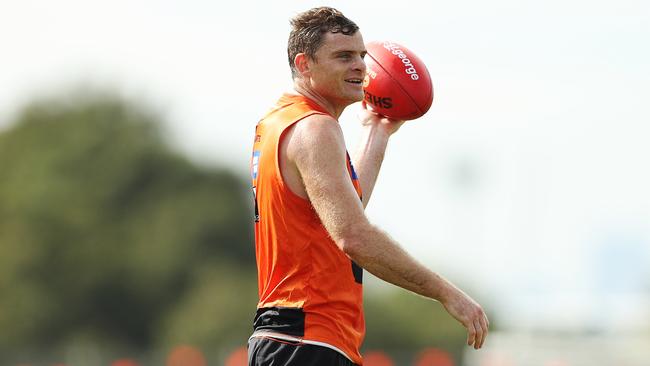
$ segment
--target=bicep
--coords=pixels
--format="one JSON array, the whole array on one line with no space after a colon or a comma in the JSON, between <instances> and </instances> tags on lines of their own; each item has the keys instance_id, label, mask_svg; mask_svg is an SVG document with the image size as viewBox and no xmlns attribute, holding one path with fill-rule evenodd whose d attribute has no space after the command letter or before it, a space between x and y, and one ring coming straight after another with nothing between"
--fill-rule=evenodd
<instances>
[{"instance_id":1,"label":"bicep","mask_svg":"<svg viewBox=\"0 0 650 366\"><path fill-rule=\"evenodd\" d=\"M345 146L342 133L338 126L326 125L334 121L329 121L319 124L319 121L308 121L305 125L300 126L289 150L293 160L298 170L311 203L329 234L338 244L352 233L354 227L366 221L362 205L353 186L346 167Z\"/></svg>"}]
</instances>

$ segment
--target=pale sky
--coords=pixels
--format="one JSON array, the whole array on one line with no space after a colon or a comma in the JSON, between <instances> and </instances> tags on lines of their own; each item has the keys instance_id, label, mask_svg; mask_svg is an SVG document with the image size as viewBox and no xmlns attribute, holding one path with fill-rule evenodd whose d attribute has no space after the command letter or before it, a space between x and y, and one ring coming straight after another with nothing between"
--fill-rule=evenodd
<instances>
[{"instance_id":1,"label":"pale sky","mask_svg":"<svg viewBox=\"0 0 650 366\"><path fill-rule=\"evenodd\" d=\"M636 329L650 325L650 301L640 293L650 291L650 143L650 67L650 4L646 1L461 1L457 2L333 1L243 1L226 3L211 1L136 1L62 0L57 2L0 0L0 126L5 125L21 104L39 95L48 95L80 83L112 87L129 97L143 98L165 114L172 142L198 162L225 164L246 177L254 124L291 83L285 54L290 17L315 5L335 6L359 24L365 40L391 40L406 45L427 64L436 93L431 110L421 119L407 123L393 138L367 215L427 265L451 279L492 309L503 325L518 328ZM358 130L355 104L341 118L350 152L354 152Z\"/></svg>"}]
</instances>

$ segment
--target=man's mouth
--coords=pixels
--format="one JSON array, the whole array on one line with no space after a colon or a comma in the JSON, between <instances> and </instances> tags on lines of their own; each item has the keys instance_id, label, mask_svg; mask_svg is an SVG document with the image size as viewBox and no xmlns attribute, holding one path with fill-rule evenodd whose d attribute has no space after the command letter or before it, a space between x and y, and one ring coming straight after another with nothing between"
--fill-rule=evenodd
<instances>
[{"instance_id":1,"label":"man's mouth","mask_svg":"<svg viewBox=\"0 0 650 366\"><path fill-rule=\"evenodd\" d=\"M349 83L361 85L363 81L363 79L357 78L352 78L348 79L345 79L345 81Z\"/></svg>"}]
</instances>

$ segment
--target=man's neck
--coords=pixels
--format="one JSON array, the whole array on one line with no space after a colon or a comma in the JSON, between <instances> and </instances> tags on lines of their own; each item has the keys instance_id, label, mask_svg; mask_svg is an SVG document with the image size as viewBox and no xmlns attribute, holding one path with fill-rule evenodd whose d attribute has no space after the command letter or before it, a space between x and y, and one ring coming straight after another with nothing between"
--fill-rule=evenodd
<instances>
[{"instance_id":1,"label":"man's neck","mask_svg":"<svg viewBox=\"0 0 650 366\"><path fill-rule=\"evenodd\" d=\"M294 91L299 94L304 96L312 100L324 109L330 114L338 121L339 118L345 108L345 107L337 107L332 103L308 86L303 80L298 79L294 81Z\"/></svg>"}]
</instances>

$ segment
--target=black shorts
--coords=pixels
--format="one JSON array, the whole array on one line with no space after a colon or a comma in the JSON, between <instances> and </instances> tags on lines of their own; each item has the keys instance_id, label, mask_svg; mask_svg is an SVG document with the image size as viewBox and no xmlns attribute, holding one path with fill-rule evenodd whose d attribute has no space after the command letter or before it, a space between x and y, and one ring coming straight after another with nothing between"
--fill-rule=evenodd
<instances>
[{"instance_id":1,"label":"black shorts","mask_svg":"<svg viewBox=\"0 0 650 366\"><path fill-rule=\"evenodd\" d=\"M356 366L351 361L340 353L330 348L314 345L273 339L265 337L256 337L249 340L248 349L248 365L253 366Z\"/></svg>"}]
</instances>

